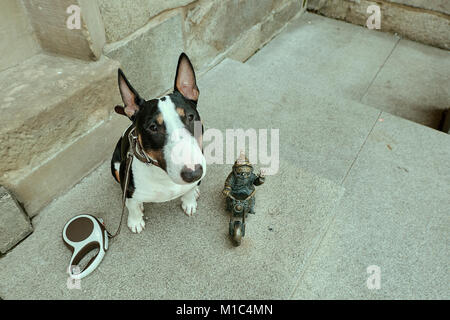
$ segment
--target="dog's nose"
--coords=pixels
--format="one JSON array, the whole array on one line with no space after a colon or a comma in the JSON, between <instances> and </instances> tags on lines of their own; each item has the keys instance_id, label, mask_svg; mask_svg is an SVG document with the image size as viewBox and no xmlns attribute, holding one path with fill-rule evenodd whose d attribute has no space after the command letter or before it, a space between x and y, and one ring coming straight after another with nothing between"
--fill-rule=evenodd
<instances>
[{"instance_id":1,"label":"dog's nose","mask_svg":"<svg viewBox=\"0 0 450 320\"><path fill-rule=\"evenodd\" d=\"M181 171L181 176L184 181L188 183L191 183L200 179L203 173L203 169L202 165L196 163L194 171L186 166L185 165Z\"/></svg>"}]
</instances>

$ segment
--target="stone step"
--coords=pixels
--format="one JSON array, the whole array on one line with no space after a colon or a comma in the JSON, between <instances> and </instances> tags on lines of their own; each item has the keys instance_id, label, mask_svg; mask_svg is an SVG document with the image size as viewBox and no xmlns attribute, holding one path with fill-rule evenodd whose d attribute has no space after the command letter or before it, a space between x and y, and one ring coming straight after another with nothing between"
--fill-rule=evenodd
<instances>
[{"instance_id":1,"label":"stone step","mask_svg":"<svg viewBox=\"0 0 450 320\"><path fill-rule=\"evenodd\" d=\"M380 68L389 56L399 40L399 38L390 34L377 32L337 20L331 19L307 12L299 18L290 22L286 30L248 60L247 64L255 68L265 76L269 76L286 85L296 85L303 90L308 90L318 95L337 96L357 101L361 100Z\"/></svg>"},{"instance_id":2,"label":"stone step","mask_svg":"<svg viewBox=\"0 0 450 320\"><path fill-rule=\"evenodd\" d=\"M67 189L79 180L105 159L114 144L109 133L115 131L119 134L125 125L116 118L112 118L111 114L114 106L121 101L117 88L117 69L120 64L103 56L99 61L91 62L43 54L38 54L18 65L0 73L0 95L2 116L0 120L0 141L1 145L0 182L13 192L24 207L30 217L34 215L59 194Z\"/></svg>"},{"instance_id":3,"label":"stone step","mask_svg":"<svg viewBox=\"0 0 450 320\"><path fill-rule=\"evenodd\" d=\"M29 218L15 199L13 195L0 185L0 255L5 253L9 250L29 234L33 231Z\"/></svg>"},{"instance_id":4,"label":"stone step","mask_svg":"<svg viewBox=\"0 0 450 320\"><path fill-rule=\"evenodd\" d=\"M414 0L381 0L376 2L368 0L336 0L332 1L316 0L308 0L308 9L325 16L345 21L362 26L366 26L368 21L372 19L375 11L370 7L374 5L380 9L379 30L386 32L396 33L408 39L429 45L448 50L450 49L450 32L449 34L450 2L447 0L434 0L430 1Z\"/></svg>"},{"instance_id":5,"label":"stone step","mask_svg":"<svg viewBox=\"0 0 450 320\"><path fill-rule=\"evenodd\" d=\"M336 96L358 101L376 108L435 129L439 129L444 111L449 108L450 87L447 85L449 81L450 55L448 51L428 46L386 33L377 32L366 28L312 14L306 13L298 19L292 21L283 33L248 60L247 64L256 68L262 76L271 78L287 87L297 86L303 90L313 92L317 95Z\"/></svg>"}]
</instances>

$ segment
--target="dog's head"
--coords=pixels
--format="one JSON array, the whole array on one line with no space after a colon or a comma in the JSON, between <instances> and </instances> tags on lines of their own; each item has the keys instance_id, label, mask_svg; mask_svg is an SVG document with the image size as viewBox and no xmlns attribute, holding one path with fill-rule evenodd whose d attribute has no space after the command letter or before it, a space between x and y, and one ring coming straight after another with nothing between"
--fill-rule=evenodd
<instances>
[{"instance_id":1,"label":"dog's head","mask_svg":"<svg viewBox=\"0 0 450 320\"><path fill-rule=\"evenodd\" d=\"M203 178L206 172L206 161L202 151L202 137L203 129L197 107L199 92L196 82L195 72L187 55L182 53L179 58L175 79L174 92L159 99L143 100L130 84L121 70L118 71L118 80L120 92L125 107L116 106L115 111L120 114L127 116L136 125L136 132L140 143L147 155L152 159L157 161L162 170L166 171L169 177L177 184L183 184L192 183Z\"/></svg>"}]
</instances>

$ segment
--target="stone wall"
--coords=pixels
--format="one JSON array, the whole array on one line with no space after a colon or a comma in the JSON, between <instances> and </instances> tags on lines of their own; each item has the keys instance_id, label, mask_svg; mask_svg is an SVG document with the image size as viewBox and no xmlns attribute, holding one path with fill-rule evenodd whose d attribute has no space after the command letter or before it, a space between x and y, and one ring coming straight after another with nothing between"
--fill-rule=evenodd
<instances>
[{"instance_id":1,"label":"stone wall","mask_svg":"<svg viewBox=\"0 0 450 320\"><path fill-rule=\"evenodd\" d=\"M40 49L24 9L21 2L14 0L3 0L0 12L0 71L4 70L17 64L32 56L40 51Z\"/></svg>"},{"instance_id":2,"label":"stone wall","mask_svg":"<svg viewBox=\"0 0 450 320\"><path fill-rule=\"evenodd\" d=\"M178 56L183 51L187 53L198 73L207 70L229 54L237 59L245 60L284 27L286 23L302 10L302 0L172 0L168 1L150 0L141 0L130 2L115 0L97 0L105 29L106 41L104 52L107 56L120 62L128 78L141 95L147 99L166 92L172 85Z\"/></svg>"},{"instance_id":3,"label":"stone wall","mask_svg":"<svg viewBox=\"0 0 450 320\"><path fill-rule=\"evenodd\" d=\"M234 58L244 60L255 52L285 26L288 21L300 12L307 1L295 0L115 0L61 0L56 2L49 0L21 0L26 10L37 41L44 51L85 60L97 60L103 54L120 62L127 76L142 96L149 98L167 91L173 82L175 66L180 52L187 52L197 72L205 71L229 54ZM69 29L66 23L70 14L66 11L71 4L81 8L81 29Z\"/></svg>"},{"instance_id":4,"label":"stone wall","mask_svg":"<svg viewBox=\"0 0 450 320\"><path fill-rule=\"evenodd\" d=\"M45 51L75 58L87 60L97 60L102 54L102 50L105 43L105 32L96 0L60 0L56 1L44 0L22 0L25 6L28 14L28 18L33 28L40 45ZM67 26L67 21L70 15L67 12L67 8L72 5L77 5L80 9L80 29L69 29Z\"/></svg>"},{"instance_id":5,"label":"stone wall","mask_svg":"<svg viewBox=\"0 0 450 320\"><path fill-rule=\"evenodd\" d=\"M421 9L426 9L438 12L444 13L448 15L450 15L450 1L446 0L385 0L388 2L406 5L406 6L415 7Z\"/></svg>"},{"instance_id":6,"label":"stone wall","mask_svg":"<svg viewBox=\"0 0 450 320\"><path fill-rule=\"evenodd\" d=\"M185 42L186 51L193 57L193 63L200 68L207 66L216 57L228 49L232 47L235 42L245 37L248 32L253 27L265 22L268 17L274 18L279 12L285 12L285 8L289 8L288 14L283 15L283 19L282 24L277 25L278 29L282 28L286 22L299 12L301 8L300 1L276 0L217 1L205 0L195 5L188 7L186 11L186 18L184 22ZM274 28L263 37L270 38L277 28ZM263 42L264 38L259 40Z\"/></svg>"},{"instance_id":7,"label":"stone wall","mask_svg":"<svg viewBox=\"0 0 450 320\"><path fill-rule=\"evenodd\" d=\"M107 43L118 41L122 39L143 27L154 17L164 11L184 6L191 3L195 0L135 0L131 1L115 0L98 0L100 11L102 16L106 34Z\"/></svg>"},{"instance_id":8,"label":"stone wall","mask_svg":"<svg viewBox=\"0 0 450 320\"><path fill-rule=\"evenodd\" d=\"M308 5L308 9L326 16L361 25L365 25L370 15L366 9L371 5L376 5L380 6L381 12L381 31L396 33L409 39L448 50L450 49L450 0L375 0L371 1L367 0L309 0Z\"/></svg>"}]
</instances>

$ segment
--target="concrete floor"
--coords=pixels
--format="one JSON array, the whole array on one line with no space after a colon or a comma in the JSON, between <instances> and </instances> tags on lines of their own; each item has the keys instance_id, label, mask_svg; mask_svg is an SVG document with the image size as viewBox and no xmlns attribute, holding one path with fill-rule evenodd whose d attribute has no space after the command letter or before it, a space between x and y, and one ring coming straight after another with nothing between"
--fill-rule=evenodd
<instances>
[{"instance_id":1,"label":"concrete floor","mask_svg":"<svg viewBox=\"0 0 450 320\"><path fill-rule=\"evenodd\" d=\"M280 171L257 190L257 215L251 217L246 238L240 248L232 247L227 236L227 217L220 191L231 165L210 165L201 189L198 212L192 219L183 215L178 200L162 204L146 204L147 227L140 235L132 234L125 226L98 269L91 275L81 281L81 289L68 289L66 269L70 254L60 239L62 227L69 218L80 213L93 213L103 218L112 231L117 225L120 213L120 189L109 174L108 161L61 198L57 199L34 219L35 232L0 260L0 296L5 299L101 299L142 298L227 299L231 298L320 299L334 298L343 299L449 299L448 236L450 229L450 137L443 133L385 112L386 105L395 109L384 96L396 91L402 99L401 113L411 100L403 97L408 88L414 88L414 103L432 96L441 104L449 104L449 90L443 84L449 76L449 53L419 45L393 36L310 14L306 14L290 24L286 30L244 64L227 59L198 80L201 92L199 108L207 128L278 128L280 132ZM380 289L369 289L367 268L374 265L380 269ZM401 82L396 77L404 71L401 62L412 56L419 59L408 68L408 75L424 75L424 79L417 76L405 76ZM430 79L420 59L440 70Z\"/></svg>"}]
</instances>

